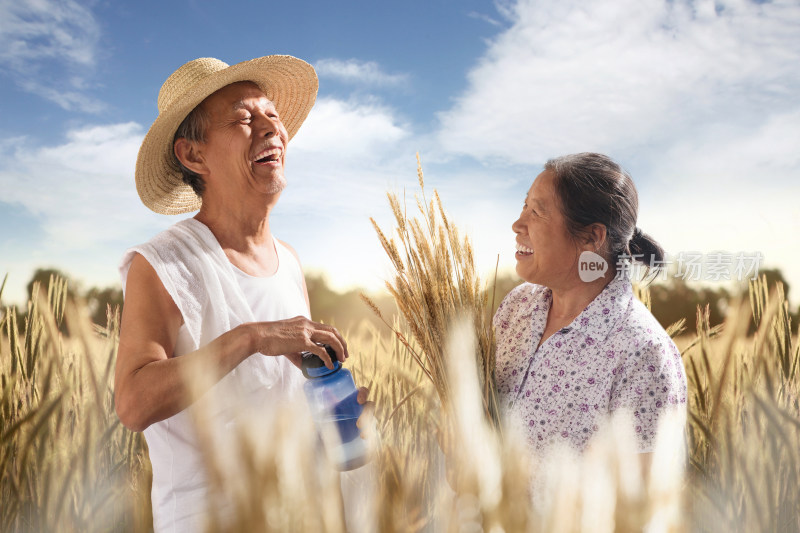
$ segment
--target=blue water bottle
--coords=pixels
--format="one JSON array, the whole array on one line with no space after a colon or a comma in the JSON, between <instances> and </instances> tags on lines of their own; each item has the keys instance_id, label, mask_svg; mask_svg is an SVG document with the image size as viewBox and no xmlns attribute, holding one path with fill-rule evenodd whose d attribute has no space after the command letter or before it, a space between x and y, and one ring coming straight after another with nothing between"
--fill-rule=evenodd
<instances>
[{"instance_id":1,"label":"blue water bottle","mask_svg":"<svg viewBox=\"0 0 800 533\"><path fill-rule=\"evenodd\" d=\"M322 438L327 454L332 464L339 470L351 470L366 464L369 460L366 443L360 436L360 430L356 427L356 422L362 411L362 407L357 401L357 390L350 371L343 368L336 358L335 353L329 346L324 346L334 364L333 369L328 369L318 356L309 352L302 352L302 372L308 380L304 385L304 390L317 429Z\"/></svg>"}]
</instances>

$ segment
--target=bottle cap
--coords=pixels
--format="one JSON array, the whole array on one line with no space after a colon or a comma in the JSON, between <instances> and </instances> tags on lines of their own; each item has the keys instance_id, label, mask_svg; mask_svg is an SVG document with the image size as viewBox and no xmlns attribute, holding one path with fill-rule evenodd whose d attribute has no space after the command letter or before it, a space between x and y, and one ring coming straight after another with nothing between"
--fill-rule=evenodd
<instances>
[{"instance_id":1,"label":"bottle cap","mask_svg":"<svg viewBox=\"0 0 800 533\"><path fill-rule=\"evenodd\" d=\"M337 359L334 351L328 344L323 346L333 362L333 369L328 369L322 359L317 355L311 352L305 351L301 352L302 358L301 366L304 376L309 379L323 376L337 371L341 368L341 364Z\"/></svg>"}]
</instances>

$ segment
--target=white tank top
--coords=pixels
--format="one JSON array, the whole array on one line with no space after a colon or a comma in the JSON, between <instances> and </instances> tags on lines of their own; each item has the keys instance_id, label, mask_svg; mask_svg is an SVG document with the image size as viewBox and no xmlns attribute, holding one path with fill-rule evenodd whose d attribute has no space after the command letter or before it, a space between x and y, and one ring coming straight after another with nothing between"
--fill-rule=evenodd
<instances>
[{"instance_id":1,"label":"white tank top","mask_svg":"<svg viewBox=\"0 0 800 533\"><path fill-rule=\"evenodd\" d=\"M184 411L168 419L153 424L144 430L153 471L152 501L155 533L203 531L209 503L206 498L207 481L200 452L195 444L196 436L187 415ZM303 289L303 275L298 261L288 249L275 239L274 244L279 260L278 270L270 277L252 277L234 266L233 271L256 321L273 321L301 316L310 317ZM263 410L265 405L275 410L292 398L302 397L302 386L305 381L300 370L284 357L278 357L279 365L270 367L266 363L267 356L257 354L253 356L272 372L280 372L281 378L276 386L252 391L247 399L247 408ZM182 324L177 338L174 356L180 356L192 350L192 341L186 326Z\"/></svg>"}]
</instances>

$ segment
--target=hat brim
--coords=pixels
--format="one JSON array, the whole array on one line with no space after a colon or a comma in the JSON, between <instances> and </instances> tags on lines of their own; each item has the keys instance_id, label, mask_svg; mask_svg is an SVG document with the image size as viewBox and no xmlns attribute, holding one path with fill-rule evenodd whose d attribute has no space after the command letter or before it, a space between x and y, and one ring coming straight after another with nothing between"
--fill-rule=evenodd
<instances>
[{"instance_id":1,"label":"hat brim","mask_svg":"<svg viewBox=\"0 0 800 533\"><path fill-rule=\"evenodd\" d=\"M154 212L162 214L179 214L199 210L203 202L184 181L174 158L173 141L177 129L188 114L207 97L219 89L236 82L249 81L256 83L274 104L291 139L299 129L315 103L318 87L318 80L313 67L304 61L291 56L274 55L254 59L233 65L206 76L187 91L176 103L160 113L147 133L138 152L135 173L137 191L143 203Z\"/></svg>"}]
</instances>

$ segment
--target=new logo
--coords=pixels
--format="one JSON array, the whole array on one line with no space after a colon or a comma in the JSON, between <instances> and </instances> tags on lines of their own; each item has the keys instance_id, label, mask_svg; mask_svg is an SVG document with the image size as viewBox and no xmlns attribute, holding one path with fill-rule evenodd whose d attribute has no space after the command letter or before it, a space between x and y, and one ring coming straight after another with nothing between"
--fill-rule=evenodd
<instances>
[{"instance_id":1,"label":"new logo","mask_svg":"<svg viewBox=\"0 0 800 533\"><path fill-rule=\"evenodd\" d=\"M584 282L590 282L598 279L604 276L609 267L607 262L602 256L590 251L583 251L579 258L579 273L580 279Z\"/></svg>"}]
</instances>

